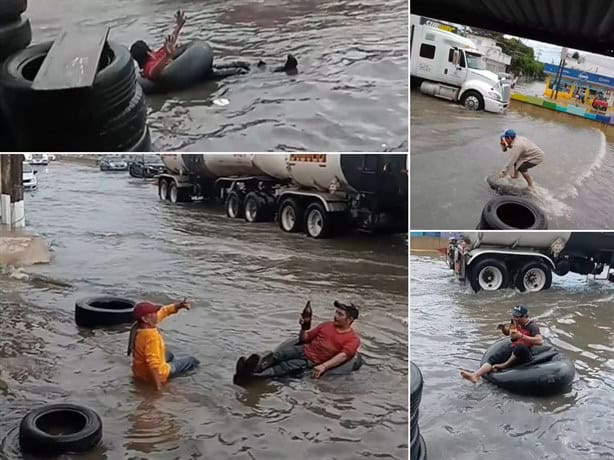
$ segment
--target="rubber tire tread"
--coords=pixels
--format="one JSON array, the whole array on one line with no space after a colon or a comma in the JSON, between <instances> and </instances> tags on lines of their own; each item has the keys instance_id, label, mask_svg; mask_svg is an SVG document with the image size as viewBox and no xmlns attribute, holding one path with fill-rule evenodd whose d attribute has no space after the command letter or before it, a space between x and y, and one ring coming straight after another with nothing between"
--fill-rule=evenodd
<instances>
[{"instance_id":1,"label":"rubber tire tread","mask_svg":"<svg viewBox=\"0 0 614 460\"><path fill-rule=\"evenodd\" d=\"M0 0L0 24L3 24L17 20L22 13L26 11L27 7L27 0Z\"/></svg>"},{"instance_id":2,"label":"rubber tire tread","mask_svg":"<svg viewBox=\"0 0 614 460\"><path fill-rule=\"evenodd\" d=\"M31 43L32 37L31 25L29 19L25 18L17 18L16 20L4 24L0 24L0 61L2 61L13 54L27 47ZM6 0L1 0L0 3Z\"/></svg>"}]
</instances>

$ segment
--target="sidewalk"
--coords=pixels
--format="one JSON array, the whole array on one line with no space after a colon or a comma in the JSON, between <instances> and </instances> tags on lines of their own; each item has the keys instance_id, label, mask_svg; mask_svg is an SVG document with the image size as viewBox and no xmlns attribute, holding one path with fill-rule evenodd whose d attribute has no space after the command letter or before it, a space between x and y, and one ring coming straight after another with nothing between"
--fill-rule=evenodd
<instances>
[{"instance_id":1,"label":"sidewalk","mask_svg":"<svg viewBox=\"0 0 614 460\"><path fill-rule=\"evenodd\" d=\"M26 232L8 231L5 226L0 226L0 265L25 266L42 263L49 263L51 259L51 255L48 247L44 240L38 236L28 235Z\"/></svg>"}]
</instances>

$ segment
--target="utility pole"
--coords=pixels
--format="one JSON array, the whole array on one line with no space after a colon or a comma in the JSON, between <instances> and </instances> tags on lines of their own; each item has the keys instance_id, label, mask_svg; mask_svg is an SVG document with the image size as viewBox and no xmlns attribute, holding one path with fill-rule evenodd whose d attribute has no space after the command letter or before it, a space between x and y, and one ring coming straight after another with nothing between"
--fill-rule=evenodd
<instances>
[{"instance_id":1,"label":"utility pole","mask_svg":"<svg viewBox=\"0 0 614 460\"><path fill-rule=\"evenodd\" d=\"M25 219L23 187L22 181L23 169L22 165L23 159L23 154L9 154L7 155L0 155L0 208L1 224L9 226L11 228L16 228L25 226Z\"/></svg>"}]
</instances>

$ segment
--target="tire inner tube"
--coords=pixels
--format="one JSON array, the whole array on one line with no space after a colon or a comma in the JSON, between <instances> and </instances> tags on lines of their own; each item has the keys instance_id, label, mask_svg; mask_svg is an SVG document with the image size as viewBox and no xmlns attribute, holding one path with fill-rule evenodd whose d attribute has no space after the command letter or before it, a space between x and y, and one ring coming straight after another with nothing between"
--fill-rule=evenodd
<instances>
[{"instance_id":1,"label":"tire inner tube","mask_svg":"<svg viewBox=\"0 0 614 460\"><path fill-rule=\"evenodd\" d=\"M514 179L509 176L502 178L497 175L490 175L486 180L490 187L498 193L504 195L522 195L528 193L528 185L524 179L520 178Z\"/></svg>"},{"instance_id":2,"label":"tire inner tube","mask_svg":"<svg viewBox=\"0 0 614 460\"><path fill-rule=\"evenodd\" d=\"M555 348L549 345L532 347L532 358L530 362L497 372L492 372L484 376L486 380L510 392L530 396L549 396L569 392L575 373L575 369L572 361L566 358ZM506 357L506 350L509 345L509 339L505 338L490 346L482 358L481 365L498 356Z\"/></svg>"},{"instance_id":3,"label":"tire inner tube","mask_svg":"<svg viewBox=\"0 0 614 460\"><path fill-rule=\"evenodd\" d=\"M213 56L213 52L209 44L203 41L193 41L169 64L165 67L161 74L159 79L153 81L138 75L137 79L143 89L145 94L153 94L184 89L194 85L204 80L212 72Z\"/></svg>"},{"instance_id":4,"label":"tire inner tube","mask_svg":"<svg viewBox=\"0 0 614 460\"><path fill-rule=\"evenodd\" d=\"M361 353L356 353L351 359L340 365L334 368L327 370L324 376L329 375L346 375L358 370L364 363ZM292 347L300 344L297 338L293 337L283 342L276 347L274 351L278 351L286 347Z\"/></svg>"},{"instance_id":5,"label":"tire inner tube","mask_svg":"<svg viewBox=\"0 0 614 460\"><path fill-rule=\"evenodd\" d=\"M96 297L90 297L78 300L75 306L75 321L78 326L92 328L99 326L111 326L123 324L129 324L134 322L133 310L136 303L131 300L123 298L107 296L98 296Z\"/></svg>"}]
</instances>

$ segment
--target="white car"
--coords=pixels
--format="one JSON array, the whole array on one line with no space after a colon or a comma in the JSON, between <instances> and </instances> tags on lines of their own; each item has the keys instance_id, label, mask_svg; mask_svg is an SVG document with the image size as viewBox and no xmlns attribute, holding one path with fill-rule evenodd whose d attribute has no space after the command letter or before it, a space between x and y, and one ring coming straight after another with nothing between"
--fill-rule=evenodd
<instances>
[{"instance_id":1,"label":"white car","mask_svg":"<svg viewBox=\"0 0 614 460\"><path fill-rule=\"evenodd\" d=\"M46 154L32 154L32 158L30 162L33 165L48 165L49 161L48 155Z\"/></svg>"},{"instance_id":2,"label":"white car","mask_svg":"<svg viewBox=\"0 0 614 460\"><path fill-rule=\"evenodd\" d=\"M54 154L48 154L48 160L51 161L56 161L56 155Z\"/></svg>"},{"instance_id":3,"label":"white car","mask_svg":"<svg viewBox=\"0 0 614 460\"><path fill-rule=\"evenodd\" d=\"M36 171L34 171L31 165L27 162L23 162L22 185L23 183L24 190L33 190L37 188L38 183L36 175Z\"/></svg>"}]
</instances>

